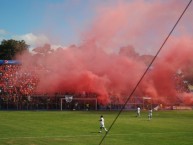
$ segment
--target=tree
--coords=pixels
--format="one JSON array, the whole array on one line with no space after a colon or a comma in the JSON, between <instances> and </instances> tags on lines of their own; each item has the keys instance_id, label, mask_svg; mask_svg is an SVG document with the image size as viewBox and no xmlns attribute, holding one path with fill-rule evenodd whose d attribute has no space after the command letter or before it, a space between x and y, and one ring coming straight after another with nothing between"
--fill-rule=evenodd
<instances>
[{"instance_id":1,"label":"tree","mask_svg":"<svg viewBox=\"0 0 193 145\"><path fill-rule=\"evenodd\" d=\"M32 50L33 51L37 54L39 54L44 55L42 56L49 54L47 53L51 53L55 50L51 49L51 48L50 44L44 44L44 46L42 47L37 47Z\"/></svg>"},{"instance_id":2,"label":"tree","mask_svg":"<svg viewBox=\"0 0 193 145\"><path fill-rule=\"evenodd\" d=\"M29 45L26 44L24 40L19 41L11 39L9 40L3 40L0 45L0 59L3 60L11 60L15 59L17 55L21 55L24 51L29 51L28 49Z\"/></svg>"}]
</instances>

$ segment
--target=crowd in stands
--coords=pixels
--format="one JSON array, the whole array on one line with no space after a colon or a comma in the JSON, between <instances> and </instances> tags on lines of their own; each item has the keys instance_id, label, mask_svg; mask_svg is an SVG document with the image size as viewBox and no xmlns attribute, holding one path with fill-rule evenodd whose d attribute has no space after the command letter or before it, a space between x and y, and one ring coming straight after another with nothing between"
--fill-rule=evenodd
<instances>
[{"instance_id":1,"label":"crowd in stands","mask_svg":"<svg viewBox=\"0 0 193 145\"><path fill-rule=\"evenodd\" d=\"M0 65L0 96L1 102L4 101L15 102L21 100L25 100L21 97L25 97L30 95L34 93L33 92L39 80L38 79L34 71L26 71L22 70L21 72L21 65L10 65L6 64L8 65Z\"/></svg>"},{"instance_id":2,"label":"crowd in stands","mask_svg":"<svg viewBox=\"0 0 193 145\"><path fill-rule=\"evenodd\" d=\"M175 89L178 90L176 91L180 93L185 92L189 93L190 91L188 87L188 81L184 80L184 78L183 74L176 74L174 75Z\"/></svg>"},{"instance_id":3,"label":"crowd in stands","mask_svg":"<svg viewBox=\"0 0 193 145\"><path fill-rule=\"evenodd\" d=\"M8 104L5 106L9 106L11 104L17 105L17 109L20 105L22 109L22 106L26 106L29 107L29 105L36 104L36 106L42 104L55 104L60 105L60 98L65 96L63 95L71 95L75 97L73 98L97 98L98 94L97 93L89 92L74 93L72 92L56 92L52 97L47 94L36 94L35 92L35 88L37 87L39 80L37 75L35 71L33 70L28 70L30 69L23 70L21 64L14 65L12 64L6 64L4 65L0 65L0 109L2 108L2 104ZM183 80L183 78L182 74L175 74L174 77L176 89L179 92L187 92L189 91L187 83ZM50 106L46 106L47 108Z\"/></svg>"},{"instance_id":4,"label":"crowd in stands","mask_svg":"<svg viewBox=\"0 0 193 145\"><path fill-rule=\"evenodd\" d=\"M25 108L26 109L30 107L37 108L55 108L52 106L48 106L48 104L56 104L59 109L60 102L60 98L64 97L66 95L71 95L75 97L73 98L85 98L92 97L96 99L97 95L96 93L88 92L77 93L69 92L57 92L54 94L39 93L35 92L35 90L38 84L39 80L37 75L35 71L34 70L30 70L29 68L25 70L22 68L21 64L3 64L5 65L0 65L0 109L19 108L23 109ZM44 107L40 107L43 103ZM45 106L46 103L47 106Z\"/></svg>"}]
</instances>

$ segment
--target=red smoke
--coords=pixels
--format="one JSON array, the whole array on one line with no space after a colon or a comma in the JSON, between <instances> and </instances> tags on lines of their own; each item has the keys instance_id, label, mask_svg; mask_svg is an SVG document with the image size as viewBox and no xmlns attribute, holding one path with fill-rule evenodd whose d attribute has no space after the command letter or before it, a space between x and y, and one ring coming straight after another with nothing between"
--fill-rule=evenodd
<instances>
[{"instance_id":1,"label":"red smoke","mask_svg":"<svg viewBox=\"0 0 193 145\"><path fill-rule=\"evenodd\" d=\"M103 103L108 103L112 97L119 102L125 101L132 91L147 67L147 63L150 63L152 57L145 56L144 54L154 55L187 3L180 1L163 2L165 3L157 2L136 1L128 3L124 1L121 1L114 5L106 7L103 6L98 9L99 13L92 25L82 36L84 41L80 44L78 46L74 45L65 49L58 49L53 52L47 53L49 49L49 45L44 45L46 46L38 49L45 49L44 55L23 56L23 67L30 66L39 70L41 65L41 71L37 71L40 81L36 90L37 92L42 91L47 93L62 92L74 92L78 93L87 92L96 92L99 96L99 100ZM168 104L175 103L180 101L187 104L193 104L192 94L177 91L175 87L174 75L176 74L177 70L181 69L184 73L188 74L190 65L191 66L193 62L192 53L193 55L193 38L191 37L187 38L186 36L180 38L173 36L172 43L164 49L168 50L160 54L154 63L152 69L148 71L148 72L135 93L135 95L141 96L149 96L153 98L156 103L163 103Z\"/></svg>"}]
</instances>

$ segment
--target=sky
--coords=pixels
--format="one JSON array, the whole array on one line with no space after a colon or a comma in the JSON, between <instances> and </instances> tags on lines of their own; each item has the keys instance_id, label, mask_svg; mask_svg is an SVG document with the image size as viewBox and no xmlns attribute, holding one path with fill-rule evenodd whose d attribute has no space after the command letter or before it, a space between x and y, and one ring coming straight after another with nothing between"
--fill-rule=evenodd
<instances>
[{"instance_id":1,"label":"sky","mask_svg":"<svg viewBox=\"0 0 193 145\"><path fill-rule=\"evenodd\" d=\"M52 43L56 45L68 45L80 42L79 39L78 33L82 31L86 26L92 18L92 15L94 15L94 10L96 6L100 1L78 0L0 0L0 41L3 39L8 39L12 38L16 39L20 39L24 38L29 43L34 46L38 45L42 45L42 43L47 42ZM38 44L32 44L36 42ZM38 40L41 41L43 42L38 42Z\"/></svg>"},{"instance_id":2,"label":"sky","mask_svg":"<svg viewBox=\"0 0 193 145\"><path fill-rule=\"evenodd\" d=\"M167 2L163 0L154 1L150 0L140 0L136 2L132 0L0 0L0 42L4 39L10 39L25 40L32 48L46 44L44 43L49 43L56 47L67 47L73 44L78 44L86 38L82 38L82 35L85 35L85 31L89 31L90 27L93 27L93 22L96 23L96 19L100 17L99 16L101 9L106 9L103 7L108 6L117 5L116 3L120 2L133 3L143 3L147 5L152 3L156 4L162 2L162 3ZM164 30L167 34L174 23L174 19L171 19L171 22L167 22L168 28ZM168 0L176 3L180 3L185 5L188 1L182 2L178 0ZM149 43L153 40L146 40L149 47L155 47L152 42L151 44ZM149 32L148 37L150 38L154 32ZM159 39L163 40L165 36ZM183 9L180 7L179 12ZM156 48L160 43L156 44ZM131 15L132 18L136 15ZM141 47L140 45L136 47ZM134 40L130 40L131 42ZM137 43L134 45L138 45Z\"/></svg>"}]
</instances>

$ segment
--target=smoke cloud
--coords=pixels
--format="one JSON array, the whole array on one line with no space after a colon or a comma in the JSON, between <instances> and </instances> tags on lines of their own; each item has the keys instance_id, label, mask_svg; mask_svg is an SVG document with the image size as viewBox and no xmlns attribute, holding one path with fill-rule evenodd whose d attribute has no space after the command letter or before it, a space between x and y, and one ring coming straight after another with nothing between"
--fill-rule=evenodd
<instances>
[{"instance_id":1,"label":"smoke cloud","mask_svg":"<svg viewBox=\"0 0 193 145\"><path fill-rule=\"evenodd\" d=\"M113 4L98 7L96 17L89 28L82 33L82 42L78 45L72 45L64 49L62 47L52 52L48 44L35 50L40 52L34 55L26 54L22 56L23 68L35 69L39 80L36 92L44 92L48 93L61 92L73 92L77 93L90 92L94 92L98 94L99 101L104 104L109 103L110 99L121 103L126 100L140 79L156 52L178 18L187 3L183 1L169 1L165 2L159 1L139 1L119 1ZM193 36L179 36L176 34L170 39L170 43L164 48L165 50L160 54L134 94L141 97L146 96L152 97L155 103L169 104L182 102L186 104L193 104L193 96L189 93L176 89L175 79L176 71L181 70L186 76L190 76L188 72L193 72L189 69L193 62L191 54L193 54ZM186 21L182 24L186 25Z\"/></svg>"}]
</instances>

